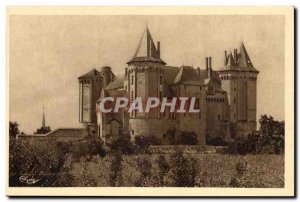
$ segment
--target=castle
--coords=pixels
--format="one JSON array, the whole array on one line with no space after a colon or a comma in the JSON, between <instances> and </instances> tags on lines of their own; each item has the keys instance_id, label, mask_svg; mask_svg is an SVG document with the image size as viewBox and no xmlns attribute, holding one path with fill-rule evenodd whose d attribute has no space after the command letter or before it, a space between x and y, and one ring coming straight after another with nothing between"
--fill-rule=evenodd
<instances>
[{"instance_id":1,"label":"castle","mask_svg":"<svg viewBox=\"0 0 300 202\"><path fill-rule=\"evenodd\" d=\"M173 129L177 131L188 131L196 133L199 145L205 145L208 139L219 138L223 140L230 140L238 136L246 135L256 129L256 112L257 76L259 72L254 68L243 43L241 43L239 52L235 49L231 52L225 51L223 67L216 71L212 66L212 57L206 57L206 68L202 69L184 65L180 67L168 66L160 56L160 41L155 44L148 28L146 28L139 42L133 57L127 64L122 75L115 75L110 67L106 66L99 71L94 69L78 78L79 82L79 121L85 125L90 134L94 134L102 138L107 143L121 135L129 134L132 139L137 135L145 136L153 135L163 141L168 130ZM98 110L98 105L103 97L127 97L130 101L138 97L144 98L151 97L163 98L182 97L196 97L199 113L172 113L167 110L162 113L157 109L153 109L148 113L140 113L136 111L129 113L124 110L114 113L105 114Z\"/></svg>"}]
</instances>

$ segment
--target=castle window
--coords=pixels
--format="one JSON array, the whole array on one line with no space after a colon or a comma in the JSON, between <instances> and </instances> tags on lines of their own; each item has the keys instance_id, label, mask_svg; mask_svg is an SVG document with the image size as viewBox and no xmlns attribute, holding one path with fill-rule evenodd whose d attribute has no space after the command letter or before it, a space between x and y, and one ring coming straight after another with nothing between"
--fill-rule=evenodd
<instances>
[{"instance_id":1,"label":"castle window","mask_svg":"<svg viewBox=\"0 0 300 202\"><path fill-rule=\"evenodd\" d=\"M131 84L133 84L133 83L134 78L132 74L131 79Z\"/></svg>"},{"instance_id":2,"label":"castle window","mask_svg":"<svg viewBox=\"0 0 300 202\"><path fill-rule=\"evenodd\" d=\"M218 120L220 120L221 119L219 114L218 116Z\"/></svg>"},{"instance_id":3,"label":"castle window","mask_svg":"<svg viewBox=\"0 0 300 202\"><path fill-rule=\"evenodd\" d=\"M236 118L236 114L234 114L234 118Z\"/></svg>"},{"instance_id":4,"label":"castle window","mask_svg":"<svg viewBox=\"0 0 300 202\"><path fill-rule=\"evenodd\" d=\"M131 101L135 100L133 98L133 91L131 91Z\"/></svg>"},{"instance_id":5,"label":"castle window","mask_svg":"<svg viewBox=\"0 0 300 202\"><path fill-rule=\"evenodd\" d=\"M234 98L234 103L236 103L236 98Z\"/></svg>"},{"instance_id":6,"label":"castle window","mask_svg":"<svg viewBox=\"0 0 300 202\"><path fill-rule=\"evenodd\" d=\"M200 90L201 92L202 88L200 85Z\"/></svg>"},{"instance_id":7,"label":"castle window","mask_svg":"<svg viewBox=\"0 0 300 202\"><path fill-rule=\"evenodd\" d=\"M134 130L133 131L132 129L131 134L134 135Z\"/></svg>"},{"instance_id":8,"label":"castle window","mask_svg":"<svg viewBox=\"0 0 300 202\"><path fill-rule=\"evenodd\" d=\"M236 91L236 88L234 88L234 91Z\"/></svg>"},{"instance_id":9,"label":"castle window","mask_svg":"<svg viewBox=\"0 0 300 202\"><path fill-rule=\"evenodd\" d=\"M161 86L163 82L162 81L162 76L160 76L160 84Z\"/></svg>"}]
</instances>

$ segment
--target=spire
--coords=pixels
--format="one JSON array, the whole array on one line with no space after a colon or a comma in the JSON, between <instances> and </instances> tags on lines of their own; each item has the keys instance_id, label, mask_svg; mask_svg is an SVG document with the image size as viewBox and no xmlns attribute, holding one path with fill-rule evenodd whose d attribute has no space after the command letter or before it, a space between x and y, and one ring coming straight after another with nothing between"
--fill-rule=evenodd
<instances>
[{"instance_id":1,"label":"spire","mask_svg":"<svg viewBox=\"0 0 300 202\"><path fill-rule=\"evenodd\" d=\"M245 67L253 67L253 66L250 59L245 47L242 41L240 47L240 52L239 65Z\"/></svg>"},{"instance_id":2,"label":"spire","mask_svg":"<svg viewBox=\"0 0 300 202\"><path fill-rule=\"evenodd\" d=\"M45 128L46 127L45 120L44 107L43 108L43 113L42 124L42 128Z\"/></svg>"},{"instance_id":3,"label":"spire","mask_svg":"<svg viewBox=\"0 0 300 202\"><path fill-rule=\"evenodd\" d=\"M129 64L133 62L155 62L159 63L166 64L163 60L160 59L160 43L158 42L157 48L156 46L149 30L147 26L143 33L133 57L128 63Z\"/></svg>"}]
</instances>

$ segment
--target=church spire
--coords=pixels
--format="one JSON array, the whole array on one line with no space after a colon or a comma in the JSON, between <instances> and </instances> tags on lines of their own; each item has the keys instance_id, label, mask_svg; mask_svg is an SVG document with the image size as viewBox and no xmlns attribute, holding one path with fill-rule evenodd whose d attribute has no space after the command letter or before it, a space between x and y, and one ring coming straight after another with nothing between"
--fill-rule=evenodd
<instances>
[{"instance_id":1,"label":"church spire","mask_svg":"<svg viewBox=\"0 0 300 202\"><path fill-rule=\"evenodd\" d=\"M42 124L42 128L45 128L46 127L45 118L44 108L43 106L43 111Z\"/></svg>"}]
</instances>

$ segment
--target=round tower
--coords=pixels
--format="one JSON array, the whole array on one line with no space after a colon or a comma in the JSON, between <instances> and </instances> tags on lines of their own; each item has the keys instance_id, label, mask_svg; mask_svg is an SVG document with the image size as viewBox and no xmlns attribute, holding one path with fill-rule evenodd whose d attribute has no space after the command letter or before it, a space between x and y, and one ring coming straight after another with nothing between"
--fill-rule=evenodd
<instances>
[{"instance_id":1,"label":"round tower","mask_svg":"<svg viewBox=\"0 0 300 202\"><path fill-rule=\"evenodd\" d=\"M127 84L126 86L130 102L134 101L137 97L141 98L143 105L143 110L144 108L148 97L154 97L162 99L164 92L163 93L164 76L164 72L163 68L166 64L160 57L160 47L159 42L156 48L151 35L147 27L140 41L137 49L132 59L127 63L128 67L126 75ZM133 138L137 135L156 135L162 133L164 125L161 119L160 109L151 109L149 113L140 112L136 111L132 111L129 115L129 127L130 133Z\"/></svg>"}]
</instances>

